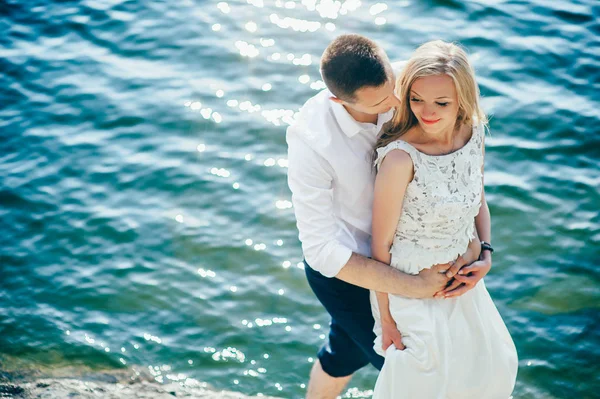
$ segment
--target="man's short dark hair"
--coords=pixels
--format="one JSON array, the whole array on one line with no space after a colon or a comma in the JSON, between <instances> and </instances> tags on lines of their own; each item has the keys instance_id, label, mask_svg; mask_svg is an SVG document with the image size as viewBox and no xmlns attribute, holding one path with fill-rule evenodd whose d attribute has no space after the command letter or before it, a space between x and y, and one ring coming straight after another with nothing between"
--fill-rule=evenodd
<instances>
[{"instance_id":1,"label":"man's short dark hair","mask_svg":"<svg viewBox=\"0 0 600 399\"><path fill-rule=\"evenodd\" d=\"M365 86L378 87L386 83L389 77L387 69L389 62L385 54L378 45L366 37L355 34L341 35L330 43L323 54L320 67L323 80L329 90L337 97L345 101L351 102L355 101L355 92Z\"/></svg>"}]
</instances>

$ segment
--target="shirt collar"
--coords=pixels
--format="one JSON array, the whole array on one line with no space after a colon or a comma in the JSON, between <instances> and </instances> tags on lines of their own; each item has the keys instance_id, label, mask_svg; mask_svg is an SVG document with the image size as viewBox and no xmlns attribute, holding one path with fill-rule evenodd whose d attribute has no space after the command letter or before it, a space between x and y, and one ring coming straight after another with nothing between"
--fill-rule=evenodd
<instances>
[{"instance_id":1,"label":"shirt collar","mask_svg":"<svg viewBox=\"0 0 600 399\"><path fill-rule=\"evenodd\" d=\"M335 117L342 131L350 138L364 130L372 130L376 128L377 134L383 125L392 118L394 110L392 109L385 113L378 115L378 120L376 125L365 123L361 123L357 121L350 115L342 104L329 100Z\"/></svg>"}]
</instances>

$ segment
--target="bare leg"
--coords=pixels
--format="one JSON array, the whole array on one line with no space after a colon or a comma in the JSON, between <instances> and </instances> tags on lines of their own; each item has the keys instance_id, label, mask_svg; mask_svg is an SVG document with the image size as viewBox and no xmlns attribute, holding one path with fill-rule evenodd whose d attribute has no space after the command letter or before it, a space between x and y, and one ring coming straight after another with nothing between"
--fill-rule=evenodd
<instances>
[{"instance_id":1,"label":"bare leg","mask_svg":"<svg viewBox=\"0 0 600 399\"><path fill-rule=\"evenodd\" d=\"M316 360L311 370L309 382L307 390L306 399L335 399L340 395L347 384L353 375L342 377L333 377L327 374L322 368L319 361Z\"/></svg>"}]
</instances>

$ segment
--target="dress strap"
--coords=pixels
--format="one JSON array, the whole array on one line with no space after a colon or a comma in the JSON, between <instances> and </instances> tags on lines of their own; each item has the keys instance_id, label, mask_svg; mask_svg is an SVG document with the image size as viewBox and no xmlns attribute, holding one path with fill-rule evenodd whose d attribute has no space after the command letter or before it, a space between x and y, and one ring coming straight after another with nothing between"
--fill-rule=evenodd
<instances>
[{"instance_id":1,"label":"dress strap","mask_svg":"<svg viewBox=\"0 0 600 399\"><path fill-rule=\"evenodd\" d=\"M378 171L385 157L389 152L393 150L398 149L402 150L409 154L409 155L413 160L413 164L415 161L415 148L411 145L401 140L396 140L383 147L376 149L377 157L374 163L377 170Z\"/></svg>"}]
</instances>

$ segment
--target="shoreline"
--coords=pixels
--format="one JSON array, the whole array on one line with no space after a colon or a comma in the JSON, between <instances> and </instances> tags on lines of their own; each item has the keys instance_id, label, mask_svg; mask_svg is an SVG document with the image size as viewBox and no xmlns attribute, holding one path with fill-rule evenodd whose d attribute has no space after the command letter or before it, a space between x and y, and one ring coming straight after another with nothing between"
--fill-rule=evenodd
<instances>
[{"instance_id":1,"label":"shoreline","mask_svg":"<svg viewBox=\"0 0 600 399\"><path fill-rule=\"evenodd\" d=\"M131 369L83 372L79 370L62 370L52 375L44 374L39 370L25 370L7 371L0 369L0 398L8 398L31 399L35 398L58 399L75 397L81 399L95 398L124 399L162 399L185 398L220 399L244 399L260 397L264 399L278 399L273 397L261 396L249 396L237 392L216 390L207 383L188 378L182 381L172 381L164 384L156 381L149 375Z\"/></svg>"}]
</instances>

